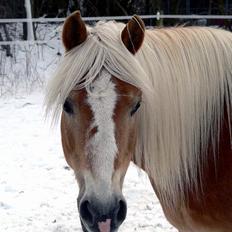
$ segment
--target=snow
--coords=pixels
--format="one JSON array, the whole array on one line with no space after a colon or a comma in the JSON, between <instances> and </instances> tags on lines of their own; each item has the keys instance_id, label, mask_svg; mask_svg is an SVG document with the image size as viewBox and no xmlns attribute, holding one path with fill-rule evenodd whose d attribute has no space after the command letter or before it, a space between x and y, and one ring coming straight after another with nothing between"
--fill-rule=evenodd
<instances>
[{"instance_id":1,"label":"snow","mask_svg":"<svg viewBox=\"0 0 232 232\"><path fill-rule=\"evenodd\" d=\"M17 97L0 98L0 149L1 153L0 158L0 231L13 232L23 231L44 232L50 231L57 232L82 231L77 210L76 201L78 193L78 188L72 170L69 169L64 159L61 145L59 127L51 129L49 124L45 122L42 105L43 99L43 94L35 92L27 96L15 98ZM130 232L134 231L149 232L153 231L160 232L176 232L165 219L158 201L153 191L146 175L138 170L132 163L126 175L124 186L124 194L127 200L128 206L128 214L126 219L119 231Z\"/></svg>"}]
</instances>

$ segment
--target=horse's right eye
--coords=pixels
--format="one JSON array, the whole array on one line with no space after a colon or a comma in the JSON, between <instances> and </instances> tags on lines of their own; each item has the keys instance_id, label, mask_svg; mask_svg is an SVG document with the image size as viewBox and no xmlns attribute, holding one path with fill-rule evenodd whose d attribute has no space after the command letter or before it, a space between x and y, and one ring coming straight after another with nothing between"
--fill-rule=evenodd
<instances>
[{"instance_id":1,"label":"horse's right eye","mask_svg":"<svg viewBox=\"0 0 232 232\"><path fill-rule=\"evenodd\" d=\"M63 110L67 113L69 114L73 114L74 112L72 104L70 101L66 100L64 104L63 105Z\"/></svg>"}]
</instances>

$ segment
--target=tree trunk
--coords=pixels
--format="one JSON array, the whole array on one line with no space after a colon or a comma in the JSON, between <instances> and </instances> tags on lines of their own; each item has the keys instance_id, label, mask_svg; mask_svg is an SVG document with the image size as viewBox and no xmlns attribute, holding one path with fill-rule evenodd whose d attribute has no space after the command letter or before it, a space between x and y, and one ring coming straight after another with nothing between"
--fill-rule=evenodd
<instances>
[{"instance_id":1,"label":"tree trunk","mask_svg":"<svg viewBox=\"0 0 232 232\"><path fill-rule=\"evenodd\" d=\"M23 33L22 38L23 40L27 40L28 36L27 29L27 23L23 23Z\"/></svg>"},{"instance_id":2,"label":"tree trunk","mask_svg":"<svg viewBox=\"0 0 232 232\"><path fill-rule=\"evenodd\" d=\"M10 57L14 57L13 56L11 52L11 48L10 45L4 45L2 46L6 51L6 56ZM10 36L8 32L8 28L7 30L6 24L3 24L3 28L5 33L6 39L7 41L11 41L12 39L11 40ZM0 40L4 41L3 40L2 36L1 35Z\"/></svg>"}]
</instances>

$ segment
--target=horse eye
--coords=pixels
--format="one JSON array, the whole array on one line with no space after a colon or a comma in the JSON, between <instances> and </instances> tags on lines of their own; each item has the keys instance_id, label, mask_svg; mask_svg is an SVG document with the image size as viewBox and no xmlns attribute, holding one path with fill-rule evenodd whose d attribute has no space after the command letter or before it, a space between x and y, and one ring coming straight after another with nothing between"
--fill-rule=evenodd
<instances>
[{"instance_id":1,"label":"horse eye","mask_svg":"<svg viewBox=\"0 0 232 232\"><path fill-rule=\"evenodd\" d=\"M74 112L72 105L70 102L71 101L66 100L64 104L63 105L63 109L66 113L71 114L75 113Z\"/></svg>"},{"instance_id":2,"label":"horse eye","mask_svg":"<svg viewBox=\"0 0 232 232\"><path fill-rule=\"evenodd\" d=\"M133 116L139 108L141 104L139 103L141 102L138 102L131 112L130 115Z\"/></svg>"}]
</instances>

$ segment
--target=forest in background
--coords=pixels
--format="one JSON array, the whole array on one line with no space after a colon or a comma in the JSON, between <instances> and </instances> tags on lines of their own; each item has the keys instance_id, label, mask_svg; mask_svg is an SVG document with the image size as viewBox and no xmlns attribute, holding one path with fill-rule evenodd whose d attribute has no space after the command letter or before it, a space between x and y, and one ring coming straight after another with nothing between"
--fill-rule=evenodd
<instances>
[{"instance_id":1,"label":"forest in background","mask_svg":"<svg viewBox=\"0 0 232 232\"><path fill-rule=\"evenodd\" d=\"M165 14L232 14L232 0L126 0L128 1L122 0L31 0L32 13L32 17L36 18L39 17L66 17L71 12L77 9L81 10L83 16L113 16L120 15L143 14L153 14L159 11ZM23 0L1 0L0 7L0 18L22 18L26 17L26 14Z\"/></svg>"}]
</instances>

